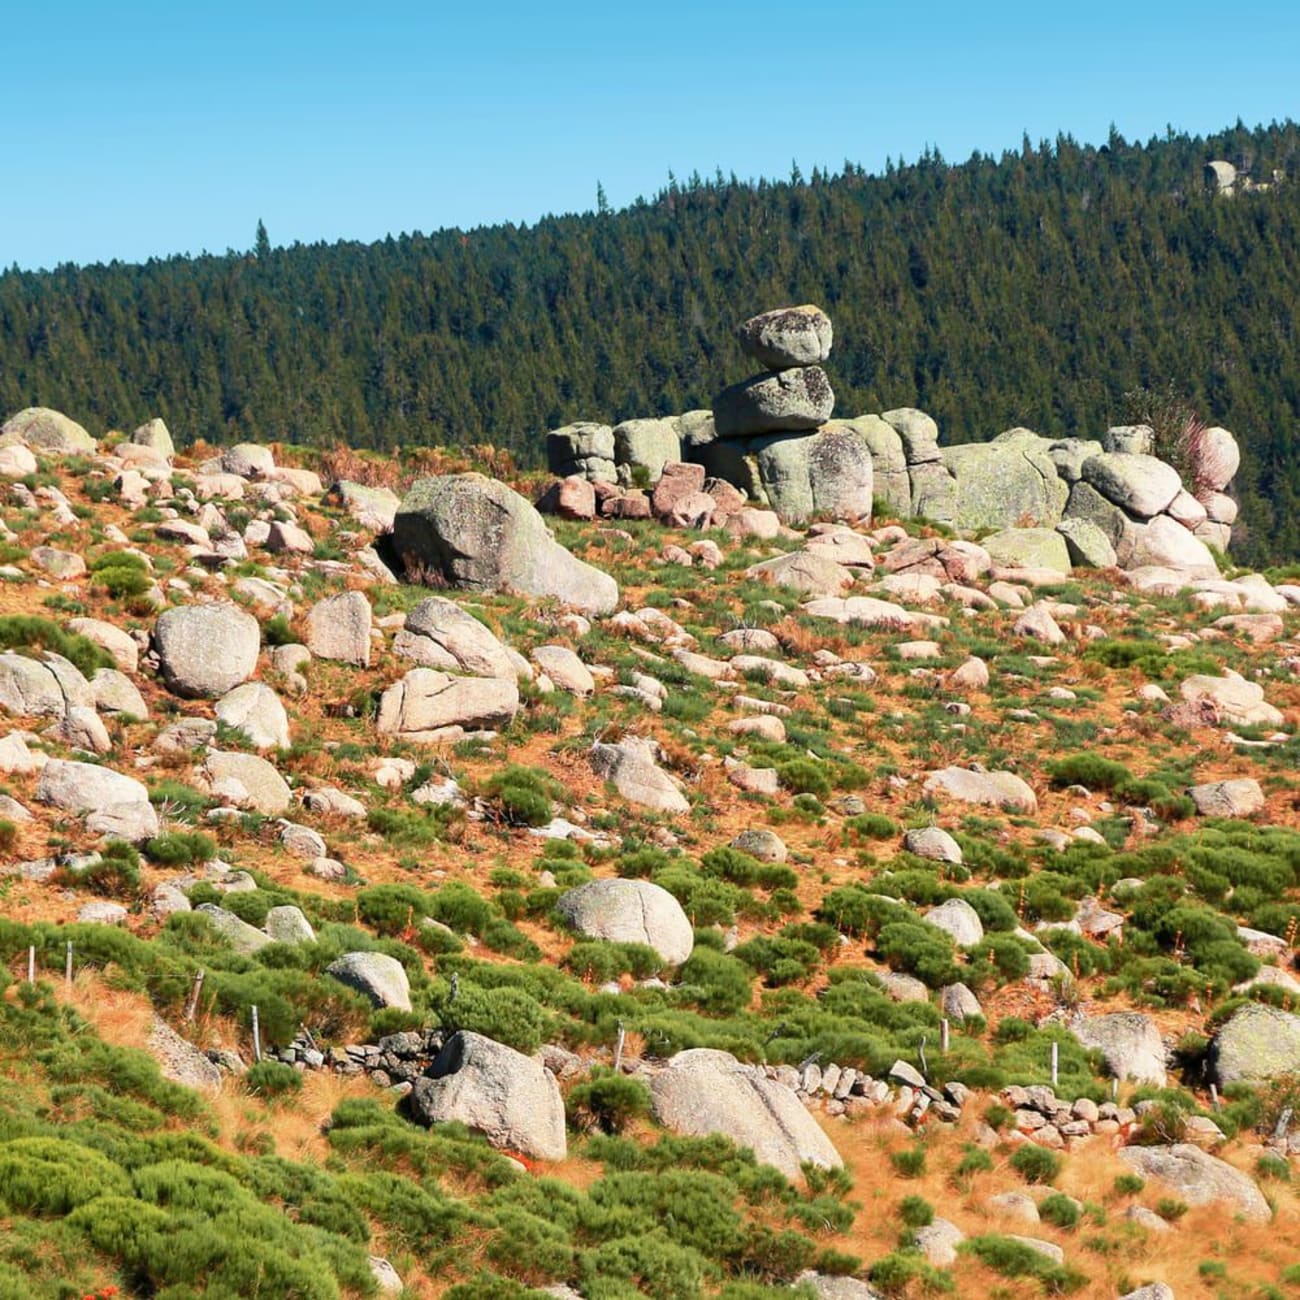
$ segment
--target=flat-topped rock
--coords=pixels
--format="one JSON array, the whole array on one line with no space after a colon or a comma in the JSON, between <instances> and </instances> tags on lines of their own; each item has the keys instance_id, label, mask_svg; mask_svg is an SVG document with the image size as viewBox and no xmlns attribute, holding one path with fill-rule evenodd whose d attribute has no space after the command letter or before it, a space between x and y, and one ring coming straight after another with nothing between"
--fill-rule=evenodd
<instances>
[{"instance_id":1,"label":"flat-topped rock","mask_svg":"<svg viewBox=\"0 0 1300 1300\"><path fill-rule=\"evenodd\" d=\"M949 797L965 803L1003 807L1008 810L1033 814L1037 811L1037 801L1033 791L1023 779L1011 772L980 772L958 767L949 767L930 774L924 785L924 793Z\"/></svg>"},{"instance_id":2,"label":"flat-topped rock","mask_svg":"<svg viewBox=\"0 0 1300 1300\"><path fill-rule=\"evenodd\" d=\"M1188 1143L1167 1146L1129 1146L1118 1151L1119 1158L1142 1177L1158 1180L1175 1190L1189 1205L1196 1206L1224 1201L1250 1222L1268 1222L1272 1217L1272 1210L1253 1180L1227 1163Z\"/></svg>"}]
</instances>

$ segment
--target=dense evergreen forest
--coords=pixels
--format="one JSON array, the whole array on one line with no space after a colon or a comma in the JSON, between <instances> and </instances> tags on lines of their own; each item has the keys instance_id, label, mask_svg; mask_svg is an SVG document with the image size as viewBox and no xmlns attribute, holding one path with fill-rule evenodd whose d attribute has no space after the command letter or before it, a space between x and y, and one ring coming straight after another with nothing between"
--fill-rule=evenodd
<instances>
[{"instance_id":1,"label":"dense evergreen forest","mask_svg":"<svg viewBox=\"0 0 1300 1300\"><path fill-rule=\"evenodd\" d=\"M984 439L1018 423L1045 433L1092 435L1132 414L1131 390L1173 391L1243 441L1241 558L1256 562L1300 555L1300 248L1300 127L1293 122L1199 138L1174 133L1135 145L1115 133L1099 148L1066 137L954 165L934 152L874 176L856 166L777 183L691 177L629 207L537 222L354 243L273 248L262 230L251 252L0 274L0 410L52 404L92 427L131 427L159 413L181 441L248 439L385 448L434 443L490 443L538 463L545 429L579 418L618 419L707 406L716 390L750 370L730 334L738 319L784 302L817 301L833 315L837 340L829 366L840 416L915 404L936 415L946 442ZM1223 157L1271 186L1216 200L1205 187L1203 167Z\"/></svg>"}]
</instances>

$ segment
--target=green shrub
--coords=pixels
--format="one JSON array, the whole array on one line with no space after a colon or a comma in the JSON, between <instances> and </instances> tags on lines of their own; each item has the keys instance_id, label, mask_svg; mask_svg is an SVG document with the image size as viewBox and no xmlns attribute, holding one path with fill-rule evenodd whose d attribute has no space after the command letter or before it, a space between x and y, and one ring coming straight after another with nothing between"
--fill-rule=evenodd
<instances>
[{"instance_id":1,"label":"green shrub","mask_svg":"<svg viewBox=\"0 0 1300 1300\"><path fill-rule=\"evenodd\" d=\"M144 853L152 862L169 867L175 867L206 863L216 857L216 844L212 837L200 832L172 832L148 840L144 846Z\"/></svg>"},{"instance_id":2,"label":"green shrub","mask_svg":"<svg viewBox=\"0 0 1300 1300\"><path fill-rule=\"evenodd\" d=\"M483 793L495 799L504 821L511 825L540 826L550 821L554 815L554 801L562 797L564 788L546 770L515 764L510 764L494 774L483 784Z\"/></svg>"},{"instance_id":3,"label":"green shrub","mask_svg":"<svg viewBox=\"0 0 1300 1300\"><path fill-rule=\"evenodd\" d=\"M18 835L18 826L12 821L5 818L0 818L0 852L9 852L14 848Z\"/></svg>"},{"instance_id":4,"label":"green shrub","mask_svg":"<svg viewBox=\"0 0 1300 1300\"><path fill-rule=\"evenodd\" d=\"M282 614L277 614L266 620L262 625L262 640L265 645L273 647L296 644L298 640L287 617Z\"/></svg>"},{"instance_id":5,"label":"green shrub","mask_svg":"<svg viewBox=\"0 0 1300 1300\"><path fill-rule=\"evenodd\" d=\"M1077 784L1092 790L1113 790L1119 783L1133 779L1128 768L1123 764L1094 753L1080 753L1047 763L1047 772L1053 784L1059 787Z\"/></svg>"},{"instance_id":6,"label":"green shrub","mask_svg":"<svg viewBox=\"0 0 1300 1300\"><path fill-rule=\"evenodd\" d=\"M243 1083L249 1092L270 1102L286 1099L302 1091L303 1083L302 1074L280 1061L266 1059L252 1065L243 1077Z\"/></svg>"},{"instance_id":7,"label":"green shrub","mask_svg":"<svg viewBox=\"0 0 1300 1300\"><path fill-rule=\"evenodd\" d=\"M678 984L680 996L693 1002L704 1012L716 1015L733 1015L747 1007L752 998L751 975L746 963L736 957L705 947L697 946L680 970Z\"/></svg>"},{"instance_id":8,"label":"green shrub","mask_svg":"<svg viewBox=\"0 0 1300 1300\"><path fill-rule=\"evenodd\" d=\"M924 1146L919 1145L890 1153L890 1161L895 1170L902 1178L915 1178L920 1177L924 1174L926 1166L926 1150Z\"/></svg>"},{"instance_id":9,"label":"green shrub","mask_svg":"<svg viewBox=\"0 0 1300 1300\"><path fill-rule=\"evenodd\" d=\"M543 1010L534 999L520 989L509 987L485 987L461 979L455 998L448 992L436 1001L442 1024L448 1031L465 1030L481 1034L531 1056L542 1045L545 1020Z\"/></svg>"},{"instance_id":10,"label":"green shrub","mask_svg":"<svg viewBox=\"0 0 1300 1300\"><path fill-rule=\"evenodd\" d=\"M1120 1195L1130 1196L1139 1194L1145 1188L1145 1181L1141 1176L1134 1173L1127 1173L1116 1176L1113 1183L1114 1191Z\"/></svg>"},{"instance_id":11,"label":"green shrub","mask_svg":"<svg viewBox=\"0 0 1300 1300\"><path fill-rule=\"evenodd\" d=\"M89 567L92 577L92 585L107 591L113 599L129 599L143 595L152 585L148 567L143 557L132 552L116 550L105 553L92 561Z\"/></svg>"},{"instance_id":12,"label":"green shrub","mask_svg":"<svg viewBox=\"0 0 1300 1300\"><path fill-rule=\"evenodd\" d=\"M585 1132L594 1129L611 1134L621 1133L629 1123L648 1114L651 1101L649 1089L642 1080L597 1067L589 1079L571 1089L566 1100L566 1111L571 1125Z\"/></svg>"},{"instance_id":13,"label":"green shrub","mask_svg":"<svg viewBox=\"0 0 1300 1300\"><path fill-rule=\"evenodd\" d=\"M811 759L801 758L778 764L776 769L780 783L785 788L795 794L810 794L822 800L830 796L832 786L825 765Z\"/></svg>"},{"instance_id":14,"label":"green shrub","mask_svg":"<svg viewBox=\"0 0 1300 1300\"><path fill-rule=\"evenodd\" d=\"M1055 1264L1038 1250L1010 1237L989 1234L968 1239L958 1249L976 1255L985 1265L1007 1277L1024 1277L1035 1278L1050 1292L1055 1294L1066 1293L1076 1290L1086 1282L1085 1276L1070 1267Z\"/></svg>"},{"instance_id":15,"label":"green shrub","mask_svg":"<svg viewBox=\"0 0 1300 1300\"><path fill-rule=\"evenodd\" d=\"M899 1209L900 1216L905 1226L912 1229L917 1229L927 1226L933 1222L934 1216L934 1209L924 1198L914 1195L908 1195L901 1203Z\"/></svg>"},{"instance_id":16,"label":"green shrub","mask_svg":"<svg viewBox=\"0 0 1300 1300\"><path fill-rule=\"evenodd\" d=\"M1081 1217L1081 1209L1073 1199L1058 1192L1049 1195L1039 1202L1038 1208L1040 1216L1044 1221L1063 1229L1072 1229L1077 1225Z\"/></svg>"},{"instance_id":17,"label":"green shrub","mask_svg":"<svg viewBox=\"0 0 1300 1300\"><path fill-rule=\"evenodd\" d=\"M60 655L74 664L88 679L101 667L113 668L117 665L110 654L85 637L67 633L51 620L39 616L10 615L0 617L0 650L13 650L24 652L48 651Z\"/></svg>"},{"instance_id":18,"label":"green shrub","mask_svg":"<svg viewBox=\"0 0 1300 1300\"><path fill-rule=\"evenodd\" d=\"M1058 1155L1052 1151L1032 1143L1026 1143L1017 1149L1011 1158L1010 1164L1027 1182L1037 1184L1051 1184L1059 1176L1061 1161Z\"/></svg>"}]
</instances>

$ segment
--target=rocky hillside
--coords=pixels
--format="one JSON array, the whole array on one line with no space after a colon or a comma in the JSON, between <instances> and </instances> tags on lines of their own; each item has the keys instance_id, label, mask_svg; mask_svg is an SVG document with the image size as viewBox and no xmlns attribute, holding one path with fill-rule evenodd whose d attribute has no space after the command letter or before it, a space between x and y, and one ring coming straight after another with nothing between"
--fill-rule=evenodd
<instances>
[{"instance_id":1,"label":"rocky hillside","mask_svg":"<svg viewBox=\"0 0 1300 1300\"><path fill-rule=\"evenodd\" d=\"M919 411L878 416L903 450L892 497L862 483L882 462L863 430L829 429L812 380L812 412L782 434L715 407L712 439L837 439L850 458L740 452L749 482L683 460L683 422L641 460L569 429L563 478L504 481L451 454L315 456L251 444L178 456L162 421L98 438L56 411L22 411L0 435L0 844L0 984L0 1296L283 1297L730 1297L1286 1295L1300 1284L1293 1162L1300 1150L1298 715L1300 708L1300 586L1295 572L1239 573L1196 538L1195 487L1124 432L1077 455L1012 438L994 452L1066 483L1055 519L914 519L918 483L963 502L964 462L939 455ZM1080 483L1103 503L1091 533L1068 517ZM1173 527L1195 563L1148 549Z\"/></svg>"}]
</instances>

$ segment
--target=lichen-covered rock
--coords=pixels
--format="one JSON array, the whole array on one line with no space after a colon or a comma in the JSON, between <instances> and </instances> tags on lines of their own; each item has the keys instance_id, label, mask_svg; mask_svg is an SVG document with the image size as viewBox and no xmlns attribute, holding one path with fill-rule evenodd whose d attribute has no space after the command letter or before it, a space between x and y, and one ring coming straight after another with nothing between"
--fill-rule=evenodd
<instances>
[{"instance_id":1,"label":"lichen-covered rock","mask_svg":"<svg viewBox=\"0 0 1300 1300\"><path fill-rule=\"evenodd\" d=\"M843 1163L837 1151L790 1087L767 1077L760 1068L743 1065L728 1053L709 1049L692 1049L678 1053L651 1081L654 1114L658 1122L678 1133L694 1136L722 1133L740 1146L752 1149L759 1161L774 1166L790 1179L799 1179L801 1163L809 1161L823 1168L837 1168Z\"/></svg>"},{"instance_id":2,"label":"lichen-covered rock","mask_svg":"<svg viewBox=\"0 0 1300 1300\"><path fill-rule=\"evenodd\" d=\"M613 429L608 425L589 422L577 422L549 432L546 439L548 470L560 477L579 476L591 482L612 483L616 481L615 444Z\"/></svg>"},{"instance_id":3,"label":"lichen-covered rock","mask_svg":"<svg viewBox=\"0 0 1300 1300\"><path fill-rule=\"evenodd\" d=\"M809 434L783 434L754 439L746 444L747 453L756 459L758 474L767 502L786 523L803 523L816 517L870 520L874 495L874 470L869 446L851 426L841 425Z\"/></svg>"},{"instance_id":4,"label":"lichen-covered rock","mask_svg":"<svg viewBox=\"0 0 1300 1300\"><path fill-rule=\"evenodd\" d=\"M629 485L636 483L638 468L651 484L658 480L667 464L682 461L682 452L677 420L660 418L656 419L634 419L621 422L613 428L614 455L619 481Z\"/></svg>"},{"instance_id":5,"label":"lichen-covered rock","mask_svg":"<svg viewBox=\"0 0 1300 1300\"><path fill-rule=\"evenodd\" d=\"M164 681L173 693L186 697L218 698L251 676L255 669L260 648L260 630L257 620L232 603L173 607L161 613L155 625L153 639Z\"/></svg>"},{"instance_id":6,"label":"lichen-covered rock","mask_svg":"<svg viewBox=\"0 0 1300 1300\"><path fill-rule=\"evenodd\" d=\"M1222 1201L1230 1203L1234 1210L1251 1222L1267 1222L1273 1216L1270 1207L1254 1181L1230 1165L1190 1144L1176 1144L1169 1146L1129 1146L1119 1151L1119 1158L1143 1178L1156 1179L1175 1190L1189 1205L1196 1206Z\"/></svg>"},{"instance_id":7,"label":"lichen-covered rock","mask_svg":"<svg viewBox=\"0 0 1300 1300\"><path fill-rule=\"evenodd\" d=\"M1047 569L1068 576L1072 571L1069 552L1064 538L1052 528L1010 528L983 538L981 543L995 563L1012 567L1031 569Z\"/></svg>"},{"instance_id":8,"label":"lichen-covered rock","mask_svg":"<svg viewBox=\"0 0 1300 1300\"><path fill-rule=\"evenodd\" d=\"M605 879L589 882L565 893L557 904L558 911L574 929L585 936L616 942L642 943L651 946L668 964L679 965L688 959L693 949L693 928L676 898L665 889L648 881L620 879Z\"/></svg>"},{"instance_id":9,"label":"lichen-covered rock","mask_svg":"<svg viewBox=\"0 0 1300 1300\"><path fill-rule=\"evenodd\" d=\"M737 328L736 335L743 351L766 368L773 370L820 364L829 356L833 339L832 322L821 308L808 304L772 310L748 319Z\"/></svg>"},{"instance_id":10,"label":"lichen-covered rock","mask_svg":"<svg viewBox=\"0 0 1300 1300\"><path fill-rule=\"evenodd\" d=\"M1061 519L1068 495L1068 487L1060 478L1048 451L1051 442L1025 428L1009 429L989 443L972 443L942 449L942 460L955 482L955 526L961 529L1054 527Z\"/></svg>"},{"instance_id":11,"label":"lichen-covered rock","mask_svg":"<svg viewBox=\"0 0 1300 1300\"><path fill-rule=\"evenodd\" d=\"M1065 540L1070 561L1075 565L1099 569L1114 567L1118 561L1114 546L1104 530L1091 520L1082 518L1064 518L1057 526L1056 530Z\"/></svg>"},{"instance_id":12,"label":"lichen-covered rock","mask_svg":"<svg viewBox=\"0 0 1300 1300\"><path fill-rule=\"evenodd\" d=\"M504 484L474 472L421 479L411 485L394 521L393 546L409 568L430 570L456 586L483 591L513 591L523 595L554 598L585 613L607 614L618 604L618 587L612 577L577 559L552 537L536 508Z\"/></svg>"},{"instance_id":13,"label":"lichen-covered rock","mask_svg":"<svg viewBox=\"0 0 1300 1300\"><path fill-rule=\"evenodd\" d=\"M325 968L326 974L363 994L378 1008L390 1007L406 1011L411 1011L409 980L400 962L386 954L375 952L353 952L345 954Z\"/></svg>"},{"instance_id":14,"label":"lichen-covered rock","mask_svg":"<svg viewBox=\"0 0 1300 1300\"><path fill-rule=\"evenodd\" d=\"M135 429L130 439L131 445L146 447L156 452L167 461L175 456L175 445L166 423L159 417L154 417Z\"/></svg>"},{"instance_id":15,"label":"lichen-covered rock","mask_svg":"<svg viewBox=\"0 0 1300 1300\"><path fill-rule=\"evenodd\" d=\"M459 1031L446 1042L424 1077L417 1080L409 1099L414 1118L426 1124L457 1122L483 1134L491 1145L544 1161L562 1161L567 1153L564 1107L554 1076L538 1060L477 1033Z\"/></svg>"},{"instance_id":16,"label":"lichen-covered rock","mask_svg":"<svg viewBox=\"0 0 1300 1300\"><path fill-rule=\"evenodd\" d=\"M1240 450L1234 435L1227 430L1216 426L1204 430L1196 437L1190 451L1192 477L1198 488L1221 494L1237 474L1240 464Z\"/></svg>"},{"instance_id":17,"label":"lichen-covered rock","mask_svg":"<svg viewBox=\"0 0 1300 1300\"><path fill-rule=\"evenodd\" d=\"M1212 1058L1216 1077L1220 1088L1236 1082L1263 1083L1273 1078L1300 1072L1300 1015L1251 1001L1232 1014L1219 1030L1212 1044Z\"/></svg>"},{"instance_id":18,"label":"lichen-covered rock","mask_svg":"<svg viewBox=\"0 0 1300 1300\"><path fill-rule=\"evenodd\" d=\"M1177 471L1170 465L1150 455L1121 452L1104 452L1085 461L1082 467L1082 477L1105 498L1136 518L1149 519L1166 510L1183 486Z\"/></svg>"},{"instance_id":19,"label":"lichen-covered rock","mask_svg":"<svg viewBox=\"0 0 1300 1300\"><path fill-rule=\"evenodd\" d=\"M267 934L246 922L230 911L212 903L202 903L194 910L203 915L235 952L245 955L250 955L269 945L273 941Z\"/></svg>"},{"instance_id":20,"label":"lichen-covered rock","mask_svg":"<svg viewBox=\"0 0 1300 1300\"><path fill-rule=\"evenodd\" d=\"M776 432L815 429L829 419L834 405L834 395L825 372L817 365L758 375L724 389L715 399L713 408L715 428L719 438L744 437Z\"/></svg>"},{"instance_id":21,"label":"lichen-covered rock","mask_svg":"<svg viewBox=\"0 0 1300 1300\"><path fill-rule=\"evenodd\" d=\"M385 533L391 530L396 512L400 504L400 498L389 488L342 480L332 485L330 492L352 519L364 529L379 534Z\"/></svg>"},{"instance_id":22,"label":"lichen-covered rock","mask_svg":"<svg viewBox=\"0 0 1300 1300\"><path fill-rule=\"evenodd\" d=\"M25 446L33 450L56 454L90 453L96 450L97 442L83 427L60 412L47 408L25 408L11 417L0 428L0 447L16 444Z\"/></svg>"}]
</instances>

